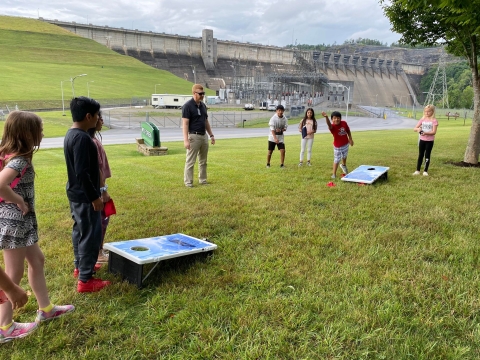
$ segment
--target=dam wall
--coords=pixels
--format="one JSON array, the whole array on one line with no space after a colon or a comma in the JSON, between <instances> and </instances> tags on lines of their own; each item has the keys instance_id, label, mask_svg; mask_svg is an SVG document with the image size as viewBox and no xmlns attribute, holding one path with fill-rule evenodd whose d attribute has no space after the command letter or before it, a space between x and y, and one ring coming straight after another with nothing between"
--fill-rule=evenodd
<instances>
[{"instance_id":1,"label":"dam wall","mask_svg":"<svg viewBox=\"0 0 480 360\"><path fill-rule=\"evenodd\" d=\"M264 82L271 78L290 83L281 87L297 90L311 84L314 89L318 89L321 82L327 91L327 82L354 83L353 92L350 96L353 104L385 106L393 106L399 103L411 106L415 98L415 88L410 85L409 74L422 75L426 70L419 64L403 64L393 59L383 59L355 54L347 55L327 52L304 51L273 46L216 39L213 35L213 30L203 29L201 37L143 31L53 20L39 19L63 28L82 37L91 39L123 55L131 56L151 66L168 71L191 82L196 82L215 90L223 88L255 88L255 82Z\"/></svg>"},{"instance_id":2,"label":"dam wall","mask_svg":"<svg viewBox=\"0 0 480 360\"><path fill-rule=\"evenodd\" d=\"M287 64L292 64L294 50L279 47L248 43L242 43L234 41L220 41L213 37L213 30L204 29L201 38L175 34L159 33L104 26L99 26L91 24L82 24L74 22L66 22L55 20L40 19L40 20L59 26L82 37L91 39L112 49L122 49L125 53L139 51L160 52L197 57L206 57L210 54L210 61L216 64L218 57L223 58ZM206 42L204 47L202 48L202 42Z\"/></svg>"}]
</instances>

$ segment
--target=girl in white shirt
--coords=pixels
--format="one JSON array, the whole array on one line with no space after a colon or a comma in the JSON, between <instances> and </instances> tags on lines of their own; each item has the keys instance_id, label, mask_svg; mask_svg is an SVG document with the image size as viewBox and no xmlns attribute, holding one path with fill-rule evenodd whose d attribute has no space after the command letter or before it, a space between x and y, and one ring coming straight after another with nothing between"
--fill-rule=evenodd
<instances>
[{"instance_id":1,"label":"girl in white shirt","mask_svg":"<svg viewBox=\"0 0 480 360\"><path fill-rule=\"evenodd\" d=\"M416 170L412 175L419 175L421 166L423 162L423 158L425 157L425 165L424 169L423 176L428 176L428 171L430 163L430 157L431 153L434 143L435 136L437 129L438 125L438 121L434 118L435 109L434 105L427 105L424 109L424 115L418 122L414 130L414 131L419 133L419 154L417 162L417 166Z\"/></svg>"}]
</instances>

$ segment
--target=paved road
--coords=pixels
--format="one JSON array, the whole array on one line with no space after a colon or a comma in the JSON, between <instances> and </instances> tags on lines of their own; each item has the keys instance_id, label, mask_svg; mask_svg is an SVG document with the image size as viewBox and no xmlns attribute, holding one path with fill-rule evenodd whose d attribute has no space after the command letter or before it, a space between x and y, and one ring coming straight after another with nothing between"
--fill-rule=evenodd
<instances>
[{"instance_id":1,"label":"paved road","mask_svg":"<svg viewBox=\"0 0 480 360\"><path fill-rule=\"evenodd\" d=\"M347 121L352 131L352 132L363 131L378 130L413 129L417 121L415 120L398 116L387 109L387 119L372 117L353 117L349 116ZM217 140L225 139L240 138L267 137L269 130L266 128L247 128L225 127L214 127L213 131ZM102 133L102 142L105 145L120 144L135 144L135 138L140 138L140 129L111 129ZM162 142L183 141L182 129L178 128L160 128L160 137ZM41 148L59 148L63 147L63 137L61 138L44 138L41 144ZM284 135L294 135L299 136L297 129L297 124L291 124L289 129ZM320 115L318 133L327 133L328 129L324 126L324 120ZM377 108L377 114L384 109Z\"/></svg>"}]
</instances>

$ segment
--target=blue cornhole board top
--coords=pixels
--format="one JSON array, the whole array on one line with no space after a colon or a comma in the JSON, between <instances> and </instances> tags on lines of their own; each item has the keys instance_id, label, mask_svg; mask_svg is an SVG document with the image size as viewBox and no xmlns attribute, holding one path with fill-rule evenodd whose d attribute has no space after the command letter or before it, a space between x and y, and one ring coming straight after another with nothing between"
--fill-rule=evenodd
<instances>
[{"instance_id":1,"label":"blue cornhole board top","mask_svg":"<svg viewBox=\"0 0 480 360\"><path fill-rule=\"evenodd\" d=\"M140 239L107 243L104 244L104 248L121 256L137 264L145 264L182 256L190 255L195 253L211 251L216 249L218 245L183 234L182 233Z\"/></svg>"},{"instance_id":2,"label":"blue cornhole board top","mask_svg":"<svg viewBox=\"0 0 480 360\"><path fill-rule=\"evenodd\" d=\"M342 178L340 179L344 181L371 184L388 171L389 167L378 166L370 165L362 165L357 168Z\"/></svg>"}]
</instances>

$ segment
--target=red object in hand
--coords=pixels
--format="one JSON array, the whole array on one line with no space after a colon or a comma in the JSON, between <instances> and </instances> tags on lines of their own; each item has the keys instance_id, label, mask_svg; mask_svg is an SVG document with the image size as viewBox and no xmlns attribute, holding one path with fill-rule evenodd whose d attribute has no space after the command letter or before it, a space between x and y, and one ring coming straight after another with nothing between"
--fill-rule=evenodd
<instances>
[{"instance_id":1,"label":"red object in hand","mask_svg":"<svg viewBox=\"0 0 480 360\"><path fill-rule=\"evenodd\" d=\"M113 201L114 200L110 198L110 200L105 203L104 206L104 212L106 217L108 217L112 215L116 214L116 210L115 205Z\"/></svg>"}]
</instances>

